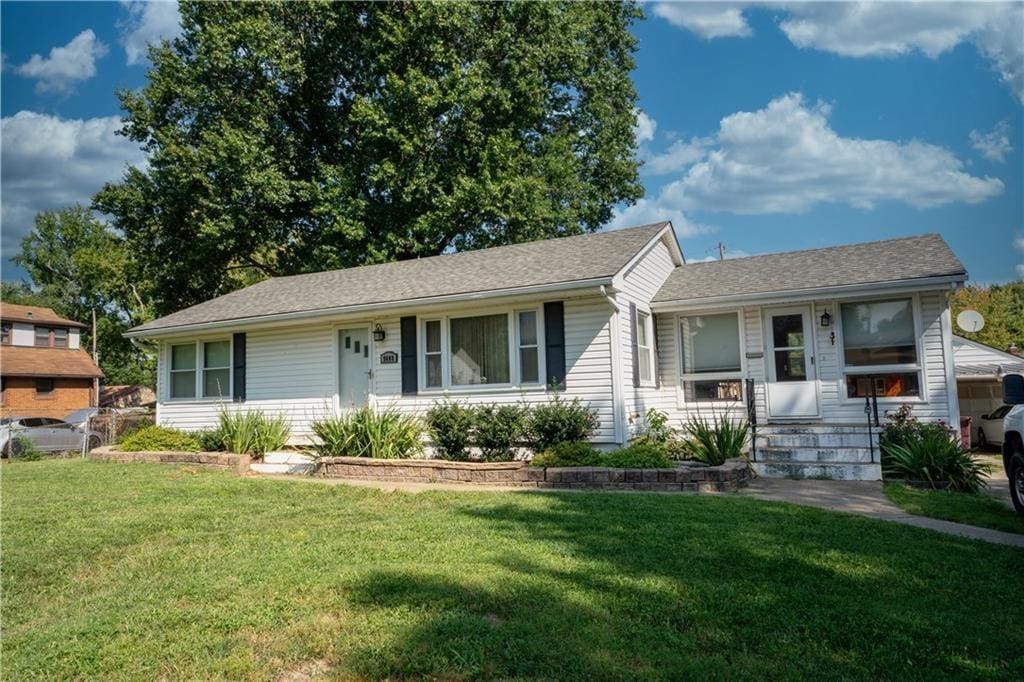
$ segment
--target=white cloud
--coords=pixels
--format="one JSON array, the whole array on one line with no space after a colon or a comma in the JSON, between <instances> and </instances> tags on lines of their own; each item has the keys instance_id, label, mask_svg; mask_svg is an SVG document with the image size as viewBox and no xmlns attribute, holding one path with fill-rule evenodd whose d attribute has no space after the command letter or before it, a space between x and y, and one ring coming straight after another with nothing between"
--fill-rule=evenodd
<instances>
[{"instance_id":1,"label":"white cloud","mask_svg":"<svg viewBox=\"0 0 1024 682\"><path fill-rule=\"evenodd\" d=\"M859 2L723 3L659 4L653 9L655 14L706 39L727 36L748 36L752 33L743 12L754 7L770 8L783 14L778 26L795 46L825 51L848 57L895 57L917 51L933 59L963 43L972 43L992 64L1019 100L1024 100L1024 4L1017 2Z\"/></svg>"},{"instance_id":2,"label":"white cloud","mask_svg":"<svg viewBox=\"0 0 1024 682\"><path fill-rule=\"evenodd\" d=\"M690 263L711 262L721 260L716 250L708 250L716 252L710 253L700 258L688 257L686 262ZM724 255L725 259L745 258L753 255L746 251L742 250L729 250L727 246Z\"/></svg>"},{"instance_id":3,"label":"white cloud","mask_svg":"<svg viewBox=\"0 0 1024 682\"><path fill-rule=\"evenodd\" d=\"M997 123L991 132L983 134L976 130L972 130L969 135L972 147L983 155L987 159L1001 163L1005 162L1005 156L1013 150L1009 138L1009 126L1006 120Z\"/></svg>"},{"instance_id":4,"label":"white cloud","mask_svg":"<svg viewBox=\"0 0 1024 682\"><path fill-rule=\"evenodd\" d=\"M693 137L690 141L680 140L675 141L663 152L646 157L642 170L654 174L665 174L680 170L689 166L703 157L710 140Z\"/></svg>"},{"instance_id":5,"label":"white cloud","mask_svg":"<svg viewBox=\"0 0 1024 682\"><path fill-rule=\"evenodd\" d=\"M177 3L172 1L154 0L150 1L141 1L121 2L128 15L127 19L119 24L121 31L121 42L125 50L129 66L146 62L148 46L164 39L172 39L181 33L180 18Z\"/></svg>"},{"instance_id":6,"label":"white cloud","mask_svg":"<svg viewBox=\"0 0 1024 682\"><path fill-rule=\"evenodd\" d=\"M615 224L640 224L670 217L694 235L705 226L691 224L684 216L695 211L719 211L743 214L802 213L820 204L844 204L868 210L885 201L896 201L922 209L955 202L978 203L1000 194L1005 188L998 178L972 176L964 170L964 163L946 148L914 140L909 142L843 137L829 125L830 106L822 103L808 105L800 94L794 92L771 101L765 108L752 112L737 112L722 119L716 136L700 143L706 148L701 158L691 163L679 178L667 184L656 194L619 213Z\"/></svg>"},{"instance_id":7,"label":"white cloud","mask_svg":"<svg viewBox=\"0 0 1024 682\"><path fill-rule=\"evenodd\" d=\"M677 234L681 239L714 232L717 228L692 221L678 207L666 206L656 200L641 198L631 206L627 206L618 210L609 225L609 230L655 223L667 220L671 221Z\"/></svg>"},{"instance_id":8,"label":"white cloud","mask_svg":"<svg viewBox=\"0 0 1024 682\"><path fill-rule=\"evenodd\" d=\"M91 29L85 29L66 45L52 48L47 58L34 53L29 61L15 68L15 72L19 75L37 80L36 88L37 92L67 92L78 82L93 77L96 72L95 61L106 54L108 50Z\"/></svg>"},{"instance_id":9,"label":"white cloud","mask_svg":"<svg viewBox=\"0 0 1024 682\"><path fill-rule=\"evenodd\" d=\"M123 125L117 116L80 120L66 119L28 111L23 111L0 120L0 137L2 141L0 175L4 193L0 218L3 224L2 251L6 258L18 252L21 239L32 229L35 214L40 211L58 209L77 203L88 206L92 196L106 182L119 179L128 164L141 165L145 162L144 154L135 143L114 133Z\"/></svg>"},{"instance_id":10,"label":"white cloud","mask_svg":"<svg viewBox=\"0 0 1024 682\"><path fill-rule=\"evenodd\" d=\"M653 140L657 127L657 121L638 108L636 112L635 137L638 144L642 144Z\"/></svg>"},{"instance_id":11,"label":"white cloud","mask_svg":"<svg viewBox=\"0 0 1024 682\"><path fill-rule=\"evenodd\" d=\"M653 13L677 26L691 31L705 39L725 37L746 37L752 35L752 31L743 14L745 3L721 2L687 2L683 3L659 3L653 6Z\"/></svg>"}]
</instances>

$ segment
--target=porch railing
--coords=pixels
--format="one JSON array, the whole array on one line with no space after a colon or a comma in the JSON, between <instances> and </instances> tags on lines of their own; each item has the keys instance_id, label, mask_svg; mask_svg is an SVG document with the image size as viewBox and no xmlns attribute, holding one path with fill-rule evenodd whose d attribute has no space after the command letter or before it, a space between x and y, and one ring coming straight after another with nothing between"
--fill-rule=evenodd
<instances>
[{"instance_id":1,"label":"porch railing","mask_svg":"<svg viewBox=\"0 0 1024 682\"><path fill-rule=\"evenodd\" d=\"M750 453L752 462L757 462L757 421L756 396L754 379L748 377L745 381L745 386L747 417L750 426L751 438L751 448Z\"/></svg>"}]
</instances>

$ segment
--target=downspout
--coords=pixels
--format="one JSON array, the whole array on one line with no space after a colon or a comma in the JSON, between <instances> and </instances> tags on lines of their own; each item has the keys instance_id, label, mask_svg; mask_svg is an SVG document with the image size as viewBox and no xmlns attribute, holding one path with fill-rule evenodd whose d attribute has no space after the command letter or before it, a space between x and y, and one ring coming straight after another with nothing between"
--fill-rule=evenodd
<instances>
[{"instance_id":1,"label":"downspout","mask_svg":"<svg viewBox=\"0 0 1024 682\"><path fill-rule=\"evenodd\" d=\"M621 355L620 308L614 298L614 293L609 291L608 287L601 285L599 289L601 295L610 306L613 312L610 318L610 342L614 425L614 435L616 443L621 446L625 444L624 433L624 410L623 379Z\"/></svg>"}]
</instances>

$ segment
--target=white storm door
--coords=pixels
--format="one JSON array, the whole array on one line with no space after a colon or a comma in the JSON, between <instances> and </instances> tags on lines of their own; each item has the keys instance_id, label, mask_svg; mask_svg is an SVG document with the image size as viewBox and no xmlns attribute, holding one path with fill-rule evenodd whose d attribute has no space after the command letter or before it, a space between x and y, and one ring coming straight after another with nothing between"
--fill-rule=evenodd
<instances>
[{"instance_id":1,"label":"white storm door","mask_svg":"<svg viewBox=\"0 0 1024 682\"><path fill-rule=\"evenodd\" d=\"M770 309L766 313L766 359L768 380L766 389L769 417L784 419L815 418L819 416L817 380L812 337L814 330L809 306Z\"/></svg>"},{"instance_id":2,"label":"white storm door","mask_svg":"<svg viewBox=\"0 0 1024 682\"><path fill-rule=\"evenodd\" d=\"M344 410L361 407L367 403L369 390L370 366L369 328L361 327L338 330L339 409Z\"/></svg>"}]
</instances>

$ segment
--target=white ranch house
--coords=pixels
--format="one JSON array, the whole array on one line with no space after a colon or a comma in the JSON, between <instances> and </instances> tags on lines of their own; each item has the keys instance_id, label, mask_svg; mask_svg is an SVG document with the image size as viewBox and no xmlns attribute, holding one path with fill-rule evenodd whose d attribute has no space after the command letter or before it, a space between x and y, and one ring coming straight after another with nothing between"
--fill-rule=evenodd
<instances>
[{"instance_id":1,"label":"white ranch house","mask_svg":"<svg viewBox=\"0 0 1024 682\"><path fill-rule=\"evenodd\" d=\"M297 443L310 438L310 422L325 414L369 402L421 415L436 401L449 398L476 403L550 401L553 382L568 399L578 397L596 409L600 424L593 441L608 448L625 443L642 428L648 407L668 412L675 427L691 414L752 416L758 428L752 456L762 474L880 478L876 434L869 437L868 418L910 402L919 418L959 423L949 296L967 277L962 265L938 235L711 262L686 263L670 222L646 226L372 266L271 279L131 329L129 336L158 342L157 422L189 430L214 426L219 410L260 410L289 416Z\"/></svg>"}]
</instances>

